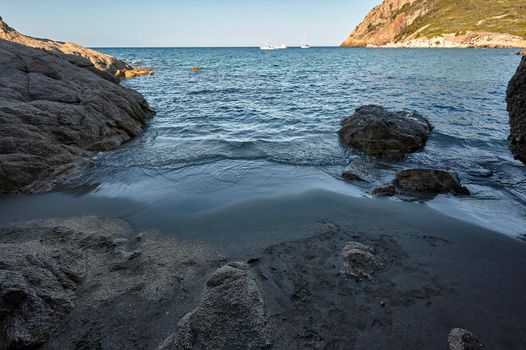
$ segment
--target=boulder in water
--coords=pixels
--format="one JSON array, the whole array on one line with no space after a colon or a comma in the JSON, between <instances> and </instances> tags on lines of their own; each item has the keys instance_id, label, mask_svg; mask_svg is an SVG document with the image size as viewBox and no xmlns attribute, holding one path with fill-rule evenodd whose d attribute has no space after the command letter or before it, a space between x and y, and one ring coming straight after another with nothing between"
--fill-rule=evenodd
<instances>
[{"instance_id":1,"label":"boulder in water","mask_svg":"<svg viewBox=\"0 0 526 350\"><path fill-rule=\"evenodd\" d=\"M517 71L509 83L507 91L507 100L509 116L510 132L508 139L509 143L509 147L515 158L526 164L526 57L523 57Z\"/></svg>"},{"instance_id":2,"label":"boulder in water","mask_svg":"<svg viewBox=\"0 0 526 350\"><path fill-rule=\"evenodd\" d=\"M438 193L445 193L449 192L458 195L469 195L470 193L468 189L460 184L458 174L442 170L421 168L414 168L398 171L396 174L396 180L399 186L405 189L421 192Z\"/></svg>"},{"instance_id":3,"label":"boulder in water","mask_svg":"<svg viewBox=\"0 0 526 350\"><path fill-rule=\"evenodd\" d=\"M339 132L340 138L343 143L357 148L371 155L386 159L397 160L403 159L408 154L419 150L424 147L433 128L429 121L420 114L413 112L391 112L380 106L372 105L359 107L354 114L342 121L342 126Z\"/></svg>"}]
</instances>

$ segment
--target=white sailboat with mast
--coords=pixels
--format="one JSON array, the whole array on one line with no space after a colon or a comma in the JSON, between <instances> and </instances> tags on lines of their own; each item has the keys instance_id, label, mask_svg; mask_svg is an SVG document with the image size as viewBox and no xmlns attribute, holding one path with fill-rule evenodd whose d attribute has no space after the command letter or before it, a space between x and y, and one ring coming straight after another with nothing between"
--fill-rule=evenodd
<instances>
[{"instance_id":1,"label":"white sailboat with mast","mask_svg":"<svg viewBox=\"0 0 526 350\"><path fill-rule=\"evenodd\" d=\"M308 49L311 47L309 46L311 45L307 44L306 35L305 33L300 47L303 49Z\"/></svg>"},{"instance_id":2,"label":"white sailboat with mast","mask_svg":"<svg viewBox=\"0 0 526 350\"><path fill-rule=\"evenodd\" d=\"M265 33L264 41L260 47L261 50L267 51L276 50L276 47L268 43L268 36L266 30Z\"/></svg>"}]
</instances>

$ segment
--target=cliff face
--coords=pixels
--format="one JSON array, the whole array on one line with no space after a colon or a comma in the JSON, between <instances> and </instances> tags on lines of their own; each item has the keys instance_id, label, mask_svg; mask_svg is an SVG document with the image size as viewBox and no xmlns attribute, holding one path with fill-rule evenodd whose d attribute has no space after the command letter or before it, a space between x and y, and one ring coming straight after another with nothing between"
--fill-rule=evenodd
<instances>
[{"instance_id":1,"label":"cliff face","mask_svg":"<svg viewBox=\"0 0 526 350\"><path fill-rule=\"evenodd\" d=\"M444 0L385 0L383 3L371 10L364 20L341 45L345 47L366 46L411 47L526 47L526 7L523 1L466 0L462 1Z\"/></svg>"},{"instance_id":2,"label":"cliff face","mask_svg":"<svg viewBox=\"0 0 526 350\"><path fill-rule=\"evenodd\" d=\"M73 55L83 57L90 61L96 68L102 71L121 78L126 78L143 75L149 75L153 73L152 69L142 68L135 68L123 61L115 57L90 49L81 46L70 42L63 42L46 39L34 38L20 33L5 23L0 16L0 38L8 41L43 50L50 52L59 52L68 55Z\"/></svg>"},{"instance_id":3,"label":"cliff face","mask_svg":"<svg viewBox=\"0 0 526 350\"><path fill-rule=\"evenodd\" d=\"M518 159L526 165L526 57L523 57L520 65L516 73L509 83L507 93L507 99L509 115L510 135L508 139L509 143L509 147L516 159Z\"/></svg>"},{"instance_id":4,"label":"cliff face","mask_svg":"<svg viewBox=\"0 0 526 350\"><path fill-rule=\"evenodd\" d=\"M409 25L420 15L426 10L421 8L417 11L411 13L401 10L415 3L418 0L385 0L381 5L377 6L371 10L364 20L343 43L342 46L381 46L393 42L402 30Z\"/></svg>"}]
</instances>

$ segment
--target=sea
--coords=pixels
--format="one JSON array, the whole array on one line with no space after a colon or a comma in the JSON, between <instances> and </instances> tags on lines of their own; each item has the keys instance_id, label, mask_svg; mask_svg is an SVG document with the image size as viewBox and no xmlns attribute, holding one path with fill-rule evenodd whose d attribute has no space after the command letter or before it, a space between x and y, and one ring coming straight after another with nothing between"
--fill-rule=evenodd
<instances>
[{"instance_id":1,"label":"sea","mask_svg":"<svg viewBox=\"0 0 526 350\"><path fill-rule=\"evenodd\" d=\"M202 213L209 213L256 200L269 200L322 192L377 201L412 203L512 236L526 233L526 167L514 159L507 147L509 129L505 98L507 85L521 60L514 49L463 49L291 48L275 51L262 51L257 48L104 48L99 50L138 65L153 68L155 75L125 80L122 85L140 92L157 113L143 134L117 150L98 154L91 158L93 166L54 192L36 196L8 196L0 202L4 218L22 218L25 208L42 216L72 215L86 213L113 215L127 219L147 216L150 227L173 231L184 216L203 218ZM377 160L340 144L337 133L342 119L353 114L357 107L375 103L392 110L416 111L429 119L434 128L426 147L399 162L388 162ZM388 199L376 199L370 195L370 186L363 183L345 181L340 174L350 160L357 156L393 171L408 167L430 167L455 171L473 194L467 198L446 194L425 198L401 196ZM289 203L297 206L320 197L314 194ZM101 204L102 199L112 200L111 204ZM280 206L278 212L288 211L287 207ZM203 67L198 72L191 67Z\"/></svg>"}]
</instances>

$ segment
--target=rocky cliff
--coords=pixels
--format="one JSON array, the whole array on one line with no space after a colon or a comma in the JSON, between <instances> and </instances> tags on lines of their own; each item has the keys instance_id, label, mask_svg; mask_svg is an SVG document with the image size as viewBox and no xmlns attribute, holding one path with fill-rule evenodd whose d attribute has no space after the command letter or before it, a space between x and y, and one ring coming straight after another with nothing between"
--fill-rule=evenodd
<instances>
[{"instance_id":1,"label":"rocky cliff","mask_svg":"<svg viewBox=\"0 0 526 350\"><path fill-rule=\"evenodd\" d=\"M64 177L85 157L95 152L113 149L140 133L153 112L146 101L139 93L121 86L115 82L115 77L98 69L87 59L74 55L67 55L57 51L49 51L30 47L0 39L0 193L19 191L32 191L49 188L53 182Z\"/></svg>"},{"instance_id":2,"label":"rocky cliff","mask_svg":"<svg viewBox=\"0 0 526 350\"><path fill-rule=\"evenodd\" d=\"M60 52L69 55L74 55L83 57L88 60L98 69L120 78L129 78L137 76L148 75L154 74L152 70L147 68L136 68L117 58L91 49L86 48L71 42L62 42L45 39L36 38L24 35L12 28L3 21L2 17L0 17L0 38L8 41L43 50L50 52Z\"/></svg>"},{"instance_id":3,"label":"rocky cliff","mask_svg":"<svg viewBox=\"0 0 526 350\"><path fill-rule=\"evenodd\" d=\"M507 1L473 0L458 1L448 0L385 0L383 3L371 10L364 20L341 45L345 47L383 46L390 47L526 47L526 7L523 1Z\"/></svg>"},{"instance_id":4,"label":"rocky cliff","mask_svg":"<svg viewBox=\"0 0 526 350\"><path fill-rule=\"evenodd\" d=\"M510 129L509 146L516 159L520 160L526 165L526 57L523 57L520 65L516 73L509 84L507 92L507 101L508 105Z\"/></svg>"}]
</instances>

